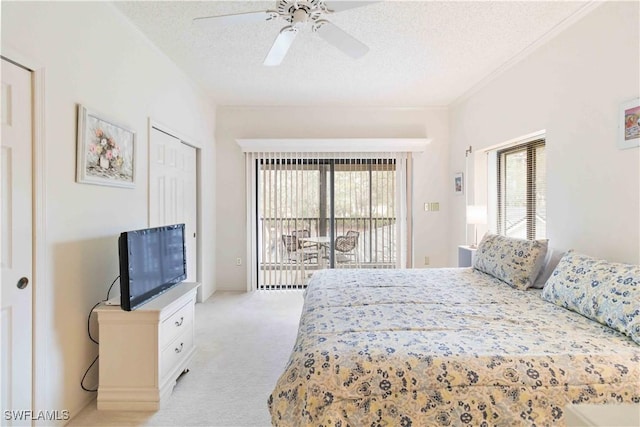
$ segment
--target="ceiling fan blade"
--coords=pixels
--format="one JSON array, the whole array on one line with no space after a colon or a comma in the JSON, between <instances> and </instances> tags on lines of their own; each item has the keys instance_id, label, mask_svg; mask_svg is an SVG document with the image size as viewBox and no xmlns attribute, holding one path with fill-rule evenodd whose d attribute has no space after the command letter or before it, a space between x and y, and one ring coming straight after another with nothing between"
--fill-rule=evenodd
<instances>
[{"instance_id":1,"label":"ceiling fan blade","mask_svg":"<svg viewBox=\"0 0 640 427\"><path fill-rule=\"evenodd\" d=\"M324 2L327 9L333 12L339 12L350 9L370 5L368 4L378 3L382 0L374 1L340 1L335 0L328 2Z\"/></svg>"},{"instance_id":2,"label":"ceiling fan blade","mask_svg":"<svg viewBox=\"0 0 640 427\"><path fill-rule=\"evenodd\" d=\"M214 25L218 26L229 25L267 21L273 18L273 14L268 11L258 11L252 12L234 14L194 18L192 23L200 25Z\"/></svg>"},{"instance_id":3,"label":"ceiling fan blade","mask_svg":"<svg viewBox=\"0 0 640 427\"><path fill-rule=\"evenodd\" d=\"M349 56L355 59L359 58L365 55L370 50L367 46L330 22L326 21L318 21L316 31L323 39L337 48Z\"/></svg>"},{"instance_id":4,"label":"ceiling fan blade","mask_svg":"<svg viewBox=\"0 0 640 427\"><path fill-rule=\"evenodd\" d=\"M276 66L280 64L286 55L298 32L298 30L290 26L287 26L280 31L264 61L264 65L269 66Z\"/></svg>"}]
</instances>

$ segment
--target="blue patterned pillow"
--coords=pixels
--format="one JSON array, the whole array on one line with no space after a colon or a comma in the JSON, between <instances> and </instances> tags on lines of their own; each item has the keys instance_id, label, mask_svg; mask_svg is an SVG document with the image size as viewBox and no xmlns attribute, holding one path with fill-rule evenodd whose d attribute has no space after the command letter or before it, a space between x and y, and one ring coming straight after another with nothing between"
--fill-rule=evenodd
<instances>
[{"instance_id":1,"label":"blue patterned pillow","mask_svg":"<svg viewBox=\"0 0 640 427\"><path fill-rule=\"evenodd\" d=\"M547 282L542 292L542 298L550 302L578 313L618 331L632 338L636 343L640 344L640 266L610 262L579 254L573 251L568 251L560 261L554 272Z\"/></svg>"},{"instance_id":2,"label":"blue patterned pillow","mask_svg":"<svg viewBox=\"0 0 640 427\"><path fill-rule=\"evenodd\" d=\"M478 270L491 275L505 282L516 289L525 290L532 286L541 269L545 259L549 240L526 240L487 233L482 239L478 246L474 260L473 267Z\"/></svg>"}]
</instances>

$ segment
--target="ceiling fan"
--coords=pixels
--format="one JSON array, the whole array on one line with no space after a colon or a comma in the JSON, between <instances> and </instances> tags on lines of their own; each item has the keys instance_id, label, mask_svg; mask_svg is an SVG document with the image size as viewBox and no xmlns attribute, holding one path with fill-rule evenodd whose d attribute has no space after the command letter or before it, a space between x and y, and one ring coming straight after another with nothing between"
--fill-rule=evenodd
<instances>
[{"instance_id":1,"label":"ceiling fan","mask_svg":"<svg viewBox=\"0 0 640 427\"><path fill-rule=\"evenodd\" d=\"M367 46L324 18L324 16L350 9L368 5L380 1L340 1L334 0L328 2L324 0L278 0L276 10L271 10L193 18L193 24L206 25L221 25L269 21L281 18L289 24L281 29L264 61L265 66L275 66L280 64L286 55L298 32L310 23L313 31L326 41L354 59L364 56L370 50Z\"/></svg>"}]
</instances>

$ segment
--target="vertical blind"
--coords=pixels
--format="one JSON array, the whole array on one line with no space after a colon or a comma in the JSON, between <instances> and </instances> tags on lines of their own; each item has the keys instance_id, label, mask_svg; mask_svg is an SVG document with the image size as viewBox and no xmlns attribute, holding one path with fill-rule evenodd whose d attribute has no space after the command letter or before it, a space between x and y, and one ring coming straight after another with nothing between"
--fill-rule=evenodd
<instances>
[{"instance_id":1,"label":"vertical blind","mask_svg":"<svg viewBox=\"0 0 640 427\"><path fill-rule=\"evenodd\" d=\"M546 165L545 142L544 138L536 140L497 151L497 230L499 234L532 240L546 237Z\"/></svg>"},{"instance_id":2,"label":"vertical blind","mask_svg":"<svg viewBox=\"0 0 640 427\"><path fill-rule=\"evenodd\" d=\"M406 177L407 153L378 152L370 153L251 152L246 154L251 206L253 254L252 266L255 276L252 281L254 289L286 289L303 288L314 271L326 268L392 268L406 266L406 225L407 216L406 197L407 181Z\"/></svg>"}]
</instances>

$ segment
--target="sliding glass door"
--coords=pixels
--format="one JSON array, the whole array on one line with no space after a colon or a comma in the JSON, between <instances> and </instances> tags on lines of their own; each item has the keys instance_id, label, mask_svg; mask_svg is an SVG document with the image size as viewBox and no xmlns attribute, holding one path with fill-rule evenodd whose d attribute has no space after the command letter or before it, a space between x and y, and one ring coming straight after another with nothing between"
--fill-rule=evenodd
<instances>
[{"instance_id":1,"label":"sliding glass door","mask_svg":"<svg viewBox=\"0 0 640 427\"><path fill-rule=\"evenodd\" d=\"M257 286L263 289L304 287L309 277L317 270L328 268L389 268L398 266L397 219L397 160L392 156L375 158L326 156L288 154L266 154L255 159L256 182Z\"/></svg>"}]
</instances>

